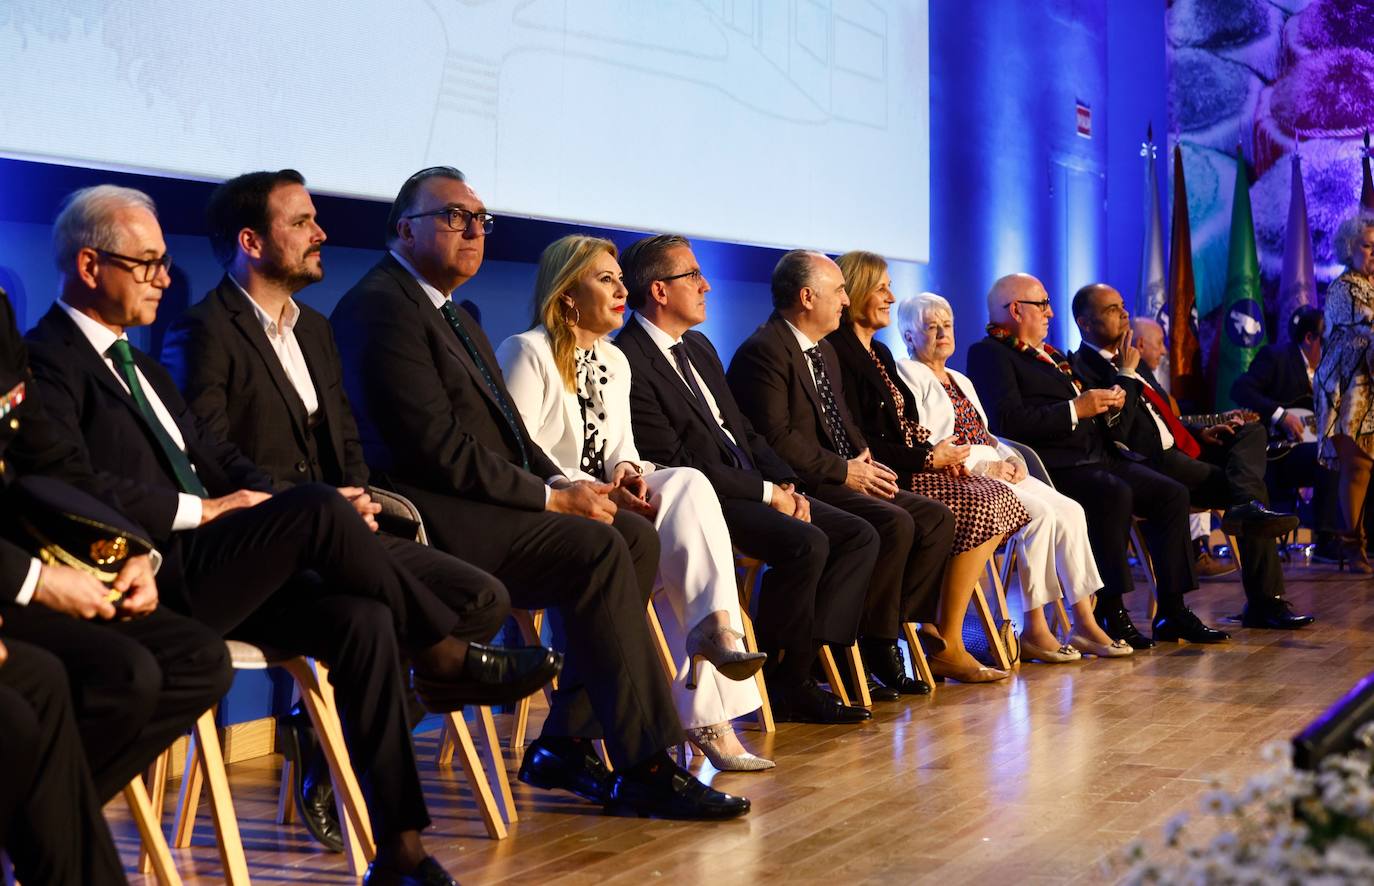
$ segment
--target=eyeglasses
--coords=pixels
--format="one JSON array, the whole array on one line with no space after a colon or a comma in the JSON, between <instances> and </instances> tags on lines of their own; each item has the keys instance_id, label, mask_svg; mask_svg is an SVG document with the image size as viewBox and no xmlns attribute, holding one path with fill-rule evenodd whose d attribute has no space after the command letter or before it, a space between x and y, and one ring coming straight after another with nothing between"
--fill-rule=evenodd
<instances>
[{"instance_id":1,"label":"eyeglasses","mask_svg":"<svg viewBox=\"0 0 1374 886\"><path fill-rule=\"evenodd\" d=\"M432 216L441 218L449 230L457 232L465 232L473 220L477 220L480 229L484 235L490 234L494 226L494 216L487 212L474 212L461 207L451 206L430 211L403 216L406 220Z\"/></svg>"},{"instance_id":2,"label":"eyeglasses","mask_svg":"<svg viewBox=\"0 0 1374 886\"><path fill-rule=\"evenodd\" d=\"M1033 306L1038 308L1042 311L1048 310L1051 305L1051 300L1047 299L1035 301L1031 300L1014 300L1003 305L1004 308L1008 308L1013 304L1023 304Z\"/></svg>"},{"instance_id":3,"label":"eyeglasses","mask_svg":"<svg viewBox=\"0 0 1374 886\"><path fill-rule=\"evenodd\" d=\"M681 273L659 278L659 282L670 282L674 280L686 278L693 282L698 282L704 277L699 267L694 269Z\"/></svg>"},{"instance_id":4,"label":"eyeglasses","mask_svg":"<svg viewBox=\"0 0 1374 886\"><path fill-rule=\"evenodd\" d=\"M136 282L143 283L151 283L157 278L159 271L170 271L173 262L172 257L168 254L149 259L142 259L123 255L97 248L93 248L97 254L106 259L112 259L127 263L127 266L119 265L132 274Z\"/></svg>"}]
</instances>

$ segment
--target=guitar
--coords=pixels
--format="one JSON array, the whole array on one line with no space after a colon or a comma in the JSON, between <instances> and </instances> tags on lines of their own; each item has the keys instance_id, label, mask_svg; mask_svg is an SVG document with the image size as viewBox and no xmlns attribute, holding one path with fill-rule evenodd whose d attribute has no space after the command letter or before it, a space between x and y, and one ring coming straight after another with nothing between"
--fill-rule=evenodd
<instances>
[{"instance_id":1,"label":"guitar","mask_svg":"<svg viewBox=\"0 0 1374 886\"><path fill-rule=\"evenodd\" d=\"M1312 410L1298 407L1287 407L1284 414L1297 417L1302 424L1302 433L1298 439L1290 438L1284 430L1276 424L1271 433L1268 445L1268 458L1272 460L1284 456L1295 447L1304 443L1314 443L1318 440L1315 415Z\"/></svg>"}]
</instances>

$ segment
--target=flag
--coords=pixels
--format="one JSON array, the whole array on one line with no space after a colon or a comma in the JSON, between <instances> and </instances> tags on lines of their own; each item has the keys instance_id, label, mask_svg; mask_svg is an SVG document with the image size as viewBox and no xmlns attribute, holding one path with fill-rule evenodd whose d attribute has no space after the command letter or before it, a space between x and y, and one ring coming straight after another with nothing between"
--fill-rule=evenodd
<instances>
[{"instance_id":1,"label":"flag","mask_svg":"<svg viewBox=\"0 0 1374 886\"><path fill-rule=\"evenodd\" d=\"M1237 164L1231 221L1226 289L1223 301L1217 369L1216 405L1219 410L1235 408L1229 394L1233 381L1245 372L1254 356L1267 340L1246 164L1242 149L1238 145L1236 155Z\"/></svg>"},{"instance_id":2,"label":"flag","mask_svg":"<svg viewBox=\"0 0 1374 886\"><path fill-rule=\"evenodd\" d=\"M1141 146L1140 155L1145 159L1145 218L1140 277L1134 316L1156 318L1164 304L1166 278L1157 177L1155 166L1156 147L1152 139L1152 126L1147 131L1147 139Z\"/></svg>"},{"instance_id":3,"label":"flag","mask_svg":"<svg viewBox=\"0 0 1374 886\"><path fill-rule=\"evenodd\" d=\"M1362 160L1362 186L1360 202L1360 209L1362 213L1374 213L1374 178L1371 174L1371 168L1370 157L1371 153L1370 142L1370 134L1367 129L1364 134L1364 146L1361 154Z\"/></svg>"},{"instance_id":4,"label":"flag","mask_svg":"<svg viewBox=\"0 0 1374 886\"><path fill-rule=\"evenodd\" d=\"M1316 286L1311 237L1299 154L1295 151L1291 159L1291 192L1279 289L1277 322L1280 328L1286 328L1294 310L1303 305L1317 306Z\"/></svg>"},{"instance_id":5,"label":"flag","mask_svg":"<svg viewBox=\"0 0 1374 886\"><path fill-rule=\"evenodd\" d=\"M1195 304L1196 298L1192 260L1191 239L1181 145L1175 144L1173 161L1174 175L1168 298L1160 320L1168 335L1168 356L1170 368L1170 393L1190 411L1204 408L1205 386Z\"/></svg>"}]
</instances>

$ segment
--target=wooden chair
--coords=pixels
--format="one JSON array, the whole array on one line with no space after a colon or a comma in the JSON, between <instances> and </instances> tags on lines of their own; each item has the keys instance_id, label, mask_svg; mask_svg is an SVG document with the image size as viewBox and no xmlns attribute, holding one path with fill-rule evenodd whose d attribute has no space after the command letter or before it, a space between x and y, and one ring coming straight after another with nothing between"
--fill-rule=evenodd
<instances>
[{"instance_id":1,"label":"wooden chair","mask_svg":"<svg viewBox=\"0 0 1374 886\"><path fill-rule=\"evenodd\" d=\"M734 560L737 576L740 611L746 651L753 652L759 651L750 613L750 602L764 564L761 560L749 557L736 550ZM762 732L769 733L777 731L773 716L762 669L754 677L762 703L756 715L756 722Z\"/></svg>"},{"instance_id":2,"label":"wooden chair","mask_svg":"<svg viewBox=\"0 0 1374 886\"><path fill-rule=\"evenodd\" d=\"M1152 623L1158 613L1158 589L1156 572L1141 530L1143 521L1139 518L1133 518L1130 536L1130 545L1145 574L1146 585L1150 593L1147 612L1149 619ZM1231 548L1233 558L1239 570L1239 554L1236 538L1223 530L1223 534ZM1213 516L1220 522L1223 517L1221 510L1213 509L1194 508L1189 513L1206 513Z\"/></svg>"}]
</instances>

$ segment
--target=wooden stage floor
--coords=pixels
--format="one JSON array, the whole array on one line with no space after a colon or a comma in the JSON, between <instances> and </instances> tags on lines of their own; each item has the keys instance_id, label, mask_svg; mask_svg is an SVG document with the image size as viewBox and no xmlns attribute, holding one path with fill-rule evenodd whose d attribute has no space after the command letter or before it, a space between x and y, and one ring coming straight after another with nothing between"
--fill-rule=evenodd
<instances>
[{"instance_id":1,"label":"wooden stage floor","mask_svg":"<svg viewBox=\"0 0 1374 886\"><path fill-rule=\"evenodd\" d=\"M572 796L531 790L513 779L519 756L506 753L521 819L504 842L487 839L460 773L433 767L436 732L418 738L426 791L435 824L426 837L428 848L464 883L613 883L916 882L1101 882L1098 861L1140 833L1152 835L1175 812L1195 808L1211 777L1241 776L1262 768L1258 750L1266 741L1290 737L1374 666L1374 582L1314 564L1287 568L1289 595L1299 609L1319 615L1316 625L1295 633L1246 630L1225 622L1242 604L1238 580L1209 582L1189 600L1205 621L1232 629L1233 641L1217 648L1168 644L1123 660L1051 665L1027 664L1005 684L941 687L936 699L879 704L873 721L860 727L784 725L770 738L746 728L745 743L779 762L770 773L706 774L719 788L751 797L753 814L732 822L703 824L611 818ZM253 878L259 883L310 881L319 885L349 882L342 856L319 853L301 829L273 825L278 759L261 758L229 768ZM207 812L203 808L193 848L175 852L187 882L219 882L219 865ZM108 809L125 861L132 865L137 838L118 800Z\"/></svg>"}]
</instances>

